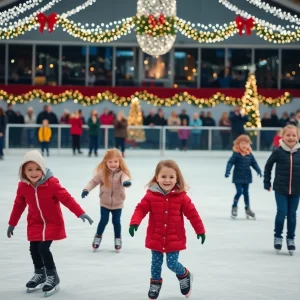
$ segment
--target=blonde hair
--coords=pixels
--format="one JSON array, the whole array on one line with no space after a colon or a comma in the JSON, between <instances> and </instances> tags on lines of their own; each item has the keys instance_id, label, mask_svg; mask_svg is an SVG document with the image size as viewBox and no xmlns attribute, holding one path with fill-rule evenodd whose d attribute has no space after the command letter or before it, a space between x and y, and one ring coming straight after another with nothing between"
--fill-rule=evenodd
<instances>
[{"instance_id":1,"label":"blonde hair","mask_svg":"<svg viewBox=\"0 0 300 300\"><path fill-rule=\"evenodd\" d=\"M107 161L112 159L115 158L119 159L119 166L120 170L124 172L128 177L131 177L128 169L120 151L118 149L114 148L110 149L108 149L105 154L103 159L100 163L96 168L95 170L95 174L100 173L98 172L103 171L104 182L104 186L109 187L110 183L109 179L110 175L110 171L107 166Z\"/></svg>"},{"instance_id":2,"label":"blonde hair","mask_svg":"<svg viewBox=\"0 0 300 300\"><path fill-rule=\"evenodd\" d=\"M169 168L174 170L176 172L176 176L177 182L176 184L178 188L178 192L186 191L188 188L187 184L186 184L180 169L176 162L172 160L163 160L158 163L156 167L154 176L152 178L146 186L147 187L157 183L157 181L156 179L163 167Z\"/></svg>"},{"instance_id":3,"label":"blonde hair","mask_svg":"<svg viewBox=\"0 0 300 300\"><path fill-rule=\"evenodd\" d=\"M252 143L248 135L242 134L244 135L241 135L237 138L234 140L233 145L233 150L234 152L238 152L240 153L241 151L240 146L239 146L241 142L245 142L249 144L250 146ZM249 147L249 155L251 152L251 147Z\"/></svg>"},{"instance_id":4,"label":"blonde hair","mask_svg":"<svg viewBox=\"0 0 300 300\"><path fill-rule=\"evenodd\" d=\"M284 136L284 134L285 134L287 130L292 129L296 130L297 135L299 138L299 134L298 129L295 125L291 124L287 125L282 129L282 136Z\"/></svg>"}]
</instances>

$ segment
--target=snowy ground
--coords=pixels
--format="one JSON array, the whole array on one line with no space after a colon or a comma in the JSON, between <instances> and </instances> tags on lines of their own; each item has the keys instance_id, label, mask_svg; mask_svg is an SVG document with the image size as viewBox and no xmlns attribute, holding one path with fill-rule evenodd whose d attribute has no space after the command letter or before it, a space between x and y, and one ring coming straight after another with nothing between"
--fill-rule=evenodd
<instances>
[{"instance_id":1,"label":"snowy ground","mask_svg":"<svg viewBox=\"0 0 300 300\"><path fill-rule=\"evenodd\" d=\"M263 190L262 180L253 173L254 181L250 188L251 205L257 216L257 221L250 221L245 219L242 201L240 205L239 218L235 220L230 219L230 210L234 189L230 179L224 179L225 165L230 153L194 153L190 152L184 153L167 153L166 158L176 159L191 189L189 193L197 207L207 230L207 239L205 245L201 245L188 222L186 224L188 239L187 250L180 253L180 261L195 274L191 298L198 300L296 300L300 299L300 242L297 243L299 251L292 257L287 254L285 243L282 253L277 256L273 249L273 227L275 212L275 202L272 194ZM61 291L52 297L56 299L69 300L78 299L91 300L98 299L105 300L118 299L122 300L147 299L150 274L150 251L144 248L144 242L147 216L133 239L128 235L128 224L135 206L144 194L144 186L153 174L156 163L161 159L157 152L128 152L127 162L132 173L133 186L127 192L126 206L122 215L123 233L123 251L117 255L113 250L113 231L111 222L107 228L100 251L92 253L91 244L99 218L98 188L83 201L80 197L82 188L90 178L98 160L94 158L80 157L71 157L67 151L59 155L53 151L53 155L47 159L47 165L96 222L91 226L82 222L64 208L64 213L68 238L53 244L52 249L61 281ZM23 152L14 151L10 153L0 165L0 223L2 235L0 246L0 300L9 300L37 299L43 296L41 292L25 294L25 285L32 275L32 265L25 233L26 212L23 216L11 239L6 238L7 223L13 202L18 180L17 173ZM184 298L180 295L178 280L164 264L163 271L164 282L160 299L165 300L178 300ZM263 169L268 153L257 153L259 164Z\"/></svg>"}]
</instances>

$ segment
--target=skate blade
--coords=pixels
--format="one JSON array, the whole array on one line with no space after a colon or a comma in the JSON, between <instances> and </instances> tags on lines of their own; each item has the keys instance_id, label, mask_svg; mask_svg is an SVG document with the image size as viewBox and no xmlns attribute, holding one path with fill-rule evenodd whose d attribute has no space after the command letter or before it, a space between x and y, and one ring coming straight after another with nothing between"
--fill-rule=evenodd
<instances>
[{"instance_id":1,"label":"skate blade","mask_svg":"<svg viewBox=\"0 0 300 300\"><path fill-rule=\"evenodd\" d=\"M238 217L231 215L232 220L233 219L236 219Z\"/></svg>"},{"instance_id":2,"label":"skate blade","mask_svg":"<svg viewBox=\"0 0 300 300\"><path fill-rule=\"evenodd\" d=\"M122 249L115 249L116 253L120 253L120 250Z\"/></svg>"},{"instance_id":3,"label":"skate blade","mask_svg":"<svg viewBox=\"0 0 300 300\"><path fill-rule=\"evenodd\" d=\"M290 257L291 256L293 256L294 252L293 254L294 250L289 250Z\"/></svg>"},{"instance_id":4,"label":"skate blade","mask_svg":"<svg viewBox=\"0 0 300 300\"><path fill-rule=\"evenodd\" d=\"M275 249L277 255L279 255L281 250L277 249Z\"/></svg>"},{"instance_id":5,"label":"skate blade","mask_svg":"<svg viewBox=\"0 0 300 300\"><path fill-rule=\"evenodd\" d=\"M191 294L192 290L192 285L194 284L192 284L194 276L191 272L190 275L190 289L189 293L184 296L187 298L189 298Z\"/></svg>"},{"instance_id":6,"label":"skate blade","mask_svg":"<svg viewBox=\"0 0 300 300\"><path fill-rule=\"evenodd\" d=\"M251 220L256 220L256 217L252 217L247 215L246 218L246 219Z\"/></svg>"},{"instance_id":7,"label":"skate blade","mask_svg":"<svg viewBox=\"0 0 300 300\"><path fill-rule=\"evenodd\" d=\"M55 286L52 290L45 292L44 293L44 297L49 297L58 292L60 289L59 285Z\"/></svg>"},{"instance_id":8,"label":"skate blade","mask_svg":"<svg viewBox=\"0 0 300 300\"><path fill-rule=\"evenodd\" d=\"M26 293L33 293L37 291L40 291L43 287L45 284L46 283L43 283L41 284L35 288L27 288Z\"/></svg>"}]
</instances>

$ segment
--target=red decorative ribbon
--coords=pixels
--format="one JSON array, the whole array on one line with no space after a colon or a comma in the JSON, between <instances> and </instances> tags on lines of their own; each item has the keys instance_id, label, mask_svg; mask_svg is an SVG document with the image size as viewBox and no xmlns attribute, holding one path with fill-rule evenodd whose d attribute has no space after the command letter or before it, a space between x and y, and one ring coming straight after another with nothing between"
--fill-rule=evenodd
<instances>
[{"instance_id":1,"label":"red decorative ribbon","mask_svg":"<svg viewBox=\"0 0 300 300\"><path fill-rule=\"evenodd\" d=\"M148 21L149 25L153 28L157 26L158 25L162 25L166 23L166 20L164 15L162 14L157 18L156 18L152 15L149 16Z\"/></svg>"},{"instance_id":2,"label":"red decorative ribbon","mask_svg":"<svg viewBox=\"0 0 300 300\"><path fill-rule=\"evenodd\" d=\"M239 35L242 36L244 28L246 28L246 33L248 36L251 35L252 31L252 29L254 26L254 19L252 17L248 19L245 19L240 16L237 16L235 20L237 27Z\"/></svg>"},{"instance_id":3,"label":"red decorative ribbon","mask_svg":"<svg viewBox=\"0 0 300 300\"><path fill-rule=\"evenodd\" d=\"M39 13L37 16L37 19L40 25L39 31L42 33L43 33L46 25L47 25L49 33L50 32L52 32L57 21L57 14L55 13L50 14L48 17L44 14L43 13Z\"/></svg>"}]
</instances>

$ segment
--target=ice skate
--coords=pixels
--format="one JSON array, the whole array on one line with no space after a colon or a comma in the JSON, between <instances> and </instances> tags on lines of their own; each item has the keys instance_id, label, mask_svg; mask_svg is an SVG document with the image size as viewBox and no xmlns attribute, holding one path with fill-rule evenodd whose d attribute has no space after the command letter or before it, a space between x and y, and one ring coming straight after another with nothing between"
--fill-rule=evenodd
<instances>
[{"instance_id":1,"label":"ice skate","mask_svg":"<svg viewBox=\"0 0 300 300\"><path fill-rule=\"evenodd\" d=\"M238 207L236 206L232 206L231 215L231 216L234 220L238 215Z\"/></svg>"},{"instance_id":2,"label":"ice skate","mask_svg":"<svg viewBox=\"0 0 300 300\"><path fill-rule=\"evenodd\" d=\"M148 294L148 296L150 300L154 300L158 298L162 285L163 280L154 280L150 279L150 286Z\"/></svg>"},{"instance_id":3,"label":"ice skate","mask_svg":"<svg viewBox=\"0 0 300 300\"><path fill-rule=\"evenodd\" d=\"M274 241L274 247L277 253L278 255L279 253L282 248L282 238L276 238L275 236Z\"/></svg>"},{"instance_id":4,"label":"ice skate","mask_svg":"<svg viewBox=\"0 0 300 300\"><path fill-rule=\"evenodd\" d=\"M186 268L186 274L183 276L177 276L178 279L180 284L180 288L182 295L184 295L188 299L191 293L192 289L193 274L191 274Z\"/></svg>"},{"instance_id":5,"label":"ice skate","mask_svg":"<svg viewBox=\"0 0 300 300\"><path fill-rule=\"evenodd\" d=\"M245 208L246 217L247 219L251 219L256 220L256 217L254 212L248 207Z\"/></svg>"},{"instance_id":6,"label":"ice skate","mask_svg":"<svg viewBox=\"0 0 300 300\"><path fill-rule=\"evenodd\" d=\"M27 293L32 293L34 292L42 289L46 281L46 272L44 267L40 269L35 269L34 274L34 275L26 285L27 289Z\"/></svg>"},{"instance_id":7,"label":"ice skate","mask_svg":"<svg viewBox=\"0 0 300 300\"><path fill-rule=\"evenodd\" d=\"M287 247L290 255L292 256L294 251L296 250L295 243L294 244L294 239L287 239Z\"/></svg>"},{"instance_id":8,"label":"ice skate","mask_svg":"<svg viewBox=\"0 0 300 300\"><path fill-rule=\"evenodd\" d=\"M99 247L100 245L102 240L102 236L96 234L94 238L92 246L95 252Z\"/></svg>"},{"instance_id":9,"label":"ice skate","mask_svg":"<svg viewBox=\"0 0 300 300\"><path fill-rule=\"evenodd\" d=\"M115 249L117 253L119 253L122 247L122 242L121 238L115 238Z\"/></svg>"},{"instance_id":10,"label":"ice skate","mask_svg":"<svg viewBox=\"0 0 300 300\"><path fill-rule=\"evenodd\" d=\"M42 290L43 290L44 294L44 297L48 297L59 291L60 288L59 287L60 280L57 273L56 269L55 268L51 270L46 270L47 278L47 280Z\"/></svg>"}]
</instances>

